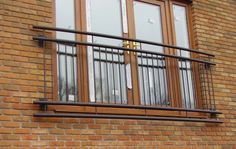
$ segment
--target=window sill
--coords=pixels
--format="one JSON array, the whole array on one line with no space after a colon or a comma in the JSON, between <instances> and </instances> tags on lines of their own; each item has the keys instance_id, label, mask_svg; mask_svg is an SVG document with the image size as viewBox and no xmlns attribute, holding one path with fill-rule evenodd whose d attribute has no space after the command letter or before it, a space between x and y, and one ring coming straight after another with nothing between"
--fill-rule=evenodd
<instances>
[{"instance_id":1,"label":"window sill","mask_svg":"<svg viewBox=\"0 0 236 149\"><path fill-rule=\"evenodd\" d=\"M222 123L222 121L218 120L216 117L217 114L221 114L221 112L211 110L189 109L166 107L142 106L127 105L111 104L88 103L72 102L48 101L35 101L34 104L39 104L42 111L45 111L42 113L37 113L33 115L36 117L52 117L87 118L95 118L128 119L154 120L184 121L191 122L201 122L218 123Z\"/></svg>"}]
</instances>

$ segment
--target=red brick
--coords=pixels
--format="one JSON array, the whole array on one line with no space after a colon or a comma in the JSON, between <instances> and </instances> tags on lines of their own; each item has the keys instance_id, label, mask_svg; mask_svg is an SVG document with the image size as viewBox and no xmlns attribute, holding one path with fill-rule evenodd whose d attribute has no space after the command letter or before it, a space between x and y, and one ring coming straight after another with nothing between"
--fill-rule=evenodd
<instances>
[{"instance_id":1,"label":"red brick","mask_svg":"<svg viewBox=\"0 0 236 149\"><path fill-rule=\"evenodd\" d=\"M17 110L2 110L2 113L8 115L20 115L21 111Z\"/></svg>"},{"instance_id":2,"label":"red brick","mask_svg":"<svg viewBox=\"0 0 236 149\"><path fill-rule=\"evenodd\" d=\"M28 135L21 135L22 140L37 140L39 138L37 137L39 136L30 134Z\"/></svg>"},{"instance_id":3,"label":"red brick","mask_svg":"<svg viewBox=\"0 0 236 149\"><path fill-rule=\"evenodd\" d=\"M16 122L3 122L2 125L3 126L7 128L16 128L20 126L20 123Z\"/></svg>"},{"instance_id":4,"label":"red brick","mask_svg":"<svg viewBox=\"0 0 236 149\"><path fill-rule=\"evenodd\" d=\"M8 128L0 128L0 134L11 134L12 133L12 129Z\"/></svg>"},{"instance_id":5,"label":"red brick","mask_svg":"<svg viewBox=\"0 0 236 149\"><path fill-rule=\"evenodd\" d=\"M18 129L14 129L13 133L18 134L27 134L31 133L31 129L24 128L20 128Z\"/></svg>"}]
</instances>

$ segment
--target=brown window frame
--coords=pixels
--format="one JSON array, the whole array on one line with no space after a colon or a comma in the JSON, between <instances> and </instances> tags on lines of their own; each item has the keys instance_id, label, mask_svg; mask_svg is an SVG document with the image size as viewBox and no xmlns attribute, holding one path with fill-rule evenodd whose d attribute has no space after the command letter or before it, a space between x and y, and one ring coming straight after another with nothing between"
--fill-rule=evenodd
<instances>
[{"instance_id":1,"label":"brown window frame","mask_svg":"<svg viewBox=\"0 0 236 149\"><path fill-rule=\"evenodd\" d=\"M173 9L171 9L173 6L174 5L178 5L184 7L185 7L186 11L187 31L188 31L189 47L193 49L197 48L195 46L193 32L193 26L192 13L192 9L190 1L182 0L168 0L170 9L169 9L170 13L170 22L172 34L172 43L170 44L177 45L176 40L176 35L175 31L174 22L173 23L174 18ZM192 64L193 70L194 84L194 89L196 101L196 108L201 108L202 106L202 99L199 80L200 80L199 75L200 73L197 65L193 63ZM195 58L199 55L195 53L191 53L190 57L193 58ZM181 98L182 98L180 94L179 99L179 101L182 102ZM174 54L176 54L176 48L174 51ZM179 77L178 75L178 79L179 81ZM178 83L179 85L181 84L179 83ZM180 85L179 88L180 90Z\"/></svg>"},{"instance_id":2,"label":"brown window frame","mask_svg":"<svg viewBox=\"0 0 236 149\"><path fill-rule=\"evenodd\" d=\"M189 44L191 48L194 48L193 31L192 26L191 5L185 0L136 0L141 2L156 4L161 5L162 16L162 20L164 19L162 26L165 33L163 32L164 44L174 45L176 44L173 20L173 15L172 8L173 4L180 5L186 7L188 28L189 40ZM182 116L186 116L186 112L176 111L150 110L144 110L128 108L121 108L99 107L91 107L87 106L75 107L67 106L52 106L52 109L59 112L73 112L92 113L101 112L99 113L120 114L130 114L134 115L138 114L145 115L153 115ZM86 46L77 46L77 50L78 54L77 58L78 82L78 100L82 102L88 103L90 99L89 96L88 70L87 61L87 55ZM173 80L168 80L168 89L172 90L173 94L169 95L173 101L174 105L173 107L178 106L179 102L181 102L181 92L178 74L178 66L177 62L167 61L167 64L174 65L176 66L176 70L171 70L171 73L175 74ZM77 30L86 31L86 7L85 0L81 0L79 1L75 0L75 26ZM140 100L137 69L135 69L135 64L132 68L132 78L137 81L132 81L134 87L133 91L128 93L128 96L135 96L132 98L139 99L131 103L130 99L127 104L140 105ZM127 8L128 20L130 19L132 21L128 21L128 34L124 34L123 37L128 37L135 38L134 20L132 4L133 0L127 0ZM54 86L58 86L57 79L57 60L56 47L57 46L53 45L52 59L53 63L53 78ZM58 99L58 91L57 87L53 87L53 96L52 100L57 101ZM55 7L55 0L53 0L53 25L56 26ZM76 40L78 40L86 42L87 39L85 35L76 35ZM176 54L176 51L172 49L165 50L169 54ZM201 117L204 115L201 113L192 113L192 116ZM201 87L197 86L197 96L200 97L200 88ZM197 77L198 72L197 69L193 69L196 71L195 76ZM132 60L135 61L138 59L133 56ZM52 36L56 37L55 31ZM192 58L196 55L191 55Z\"/></svg>"}]
</instances>

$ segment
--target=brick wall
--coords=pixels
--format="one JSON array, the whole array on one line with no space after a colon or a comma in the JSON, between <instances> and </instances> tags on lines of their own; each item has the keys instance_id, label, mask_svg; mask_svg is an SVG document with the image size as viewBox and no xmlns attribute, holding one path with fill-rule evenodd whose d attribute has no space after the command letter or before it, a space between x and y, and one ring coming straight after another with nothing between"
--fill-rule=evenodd
<instances>
[{"instance_id":1,"label":"brick wall","mask_svg":"<svg viewBox=\"0 0 236 149\"><path fill-rule=\"evenodd\" d=\"M35 118L31 115L38 110L38 106L31 103L43 96L43 58L42 49L38 48L37 43L32 40L32 36L38 34L32 30L32 25L42 25L51 26L52 18L52 0L0 0L0 54L0 148L71 148L98 147L110 146L124 148L132 147L149 148L154 148L157 146L161 148L220 148L231 149L236 148L236 0L193 0L193 8L194 36L196 48L212 53L216 55L215 62L217 63L214 74L214 83L217 109L224 113L219 117L225 122L222 124L191 123L179 122L147 121L125 120L93 119L74 119L52 118Z\"/></svg>"}]
</instances>

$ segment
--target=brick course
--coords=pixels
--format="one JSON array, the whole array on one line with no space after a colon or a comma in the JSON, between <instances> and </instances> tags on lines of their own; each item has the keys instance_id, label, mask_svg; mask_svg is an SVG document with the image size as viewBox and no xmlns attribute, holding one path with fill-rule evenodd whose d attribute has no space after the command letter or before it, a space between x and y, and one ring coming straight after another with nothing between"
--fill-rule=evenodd
<instances>
[{"instance_id":1,"label":"brick course","mask_svg":"<svg viewBox=\"0 0 236 149\"><path fill-rule=\"evenodd\" d=\"M236 0L193 0L192 7L194 40L196 48L216 55L215 61L217 64L213 76L214 82L214 86L217 109L224 113L219 117L225 122L222 124L188 123L182 122L173 122L151 121L96 119L74 119L52 118L35 118L31 115L38 110L38 106L32 104L33 101L43 97L43 50L37 46L36 42L32 40L32 36L38 33L32 30L32 25L40 25L51 26L52 20L52 0L0 0L0 70L0 148L57 148L74 148L97 147L104 148L109 147L118 148L157 148L182 149L189 148L193 149L197 148L232 149L236 149L236 42Z\"/></svg>"}]
</instances>

